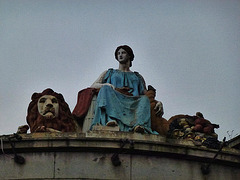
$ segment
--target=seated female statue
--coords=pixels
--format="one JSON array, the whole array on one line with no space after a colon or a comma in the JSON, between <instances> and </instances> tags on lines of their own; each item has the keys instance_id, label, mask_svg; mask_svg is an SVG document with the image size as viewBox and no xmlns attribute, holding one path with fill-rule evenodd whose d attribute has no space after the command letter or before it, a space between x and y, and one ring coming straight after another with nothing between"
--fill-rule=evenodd
<instances>
[{"instance_id":1,"label":"seated female statue","mask_svg":"<svg viewBox=\"0 0 240 180\"><path fill-rule=\"evenodd\" d=\"M132 72L130 68L134 59L134 54L131 48L126 45L117 47L115 51L115 57L119 64L119 69L109 69L103 72L97 80L93 84L90 88L96 88L100 89L97 97L94 118L92 123L90 129L95 125L99 124L105 126L119 126L120 131L133 131L141 133L156 133L151 130L151 114L149 98L145 95L146 91L146 87L145 82L142 76L137 72ZM155 109L157 109L156 114L161 116L163 112L162 102L157 102Z\"/></svg>"}]
</instances>

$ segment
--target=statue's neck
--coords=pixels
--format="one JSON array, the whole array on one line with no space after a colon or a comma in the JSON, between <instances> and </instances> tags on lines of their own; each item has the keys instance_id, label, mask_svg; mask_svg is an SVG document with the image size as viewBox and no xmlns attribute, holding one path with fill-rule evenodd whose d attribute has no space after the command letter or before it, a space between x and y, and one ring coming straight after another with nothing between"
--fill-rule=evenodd
<instances>
[{"instance_id":1,"label":"statue's neck","mask_svg":"<svg viewBox=\"0 0 240 180\"><path fill-rule=\"evenodd\" d=\"M124 64L119 63L119 68L117 68L121 71L126 72L131 72L129 64L129 62L128 62Z\"/></svg>"}]
</instances>

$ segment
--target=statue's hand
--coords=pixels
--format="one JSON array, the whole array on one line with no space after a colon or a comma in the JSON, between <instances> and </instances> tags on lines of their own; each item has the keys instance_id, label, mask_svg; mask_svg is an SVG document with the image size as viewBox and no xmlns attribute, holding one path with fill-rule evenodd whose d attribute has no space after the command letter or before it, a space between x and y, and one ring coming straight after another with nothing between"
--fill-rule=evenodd
<instances>
[{"instance_id":1,"label":"statue's hand","mask_svg":"<svg viewBox=\"0 0 240 180\"><path fill-rule=\"evenodd\" d=\"M162 116L164 113L163 106L162 102L158 101L155 106L154 110L156 111L156 115L158 116Z\"/></svg>"}]
</instances>

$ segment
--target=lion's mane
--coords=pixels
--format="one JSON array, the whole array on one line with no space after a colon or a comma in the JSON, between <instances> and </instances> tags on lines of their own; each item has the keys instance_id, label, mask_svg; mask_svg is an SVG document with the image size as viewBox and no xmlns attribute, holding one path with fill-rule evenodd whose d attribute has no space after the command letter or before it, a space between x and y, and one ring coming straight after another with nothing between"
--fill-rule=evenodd
<instances>
[{"instance_id":1,"label":"lion's mane","mask_svg":"<svg viewBox=\"0 0 240 180\"><path fill-rule=\"evenodd\" d=\"M26 120L30 128L31 133L32 132L36 132L38 127L44 126L47 128L49 128L63 132L69 132L76 131L77 128L68 105L65 101L63 96L60 94L53 91L52 89L48 88L49 89L45 89L42 93L33 93L32 98L31 96L31 101L28 107ZM47 119L39 114L37 105L39 98L43 96L44 95L50 95L54 96L58 99L59 107L59 116L56 118L51 119Z\"/></svg>"}]
</instances>

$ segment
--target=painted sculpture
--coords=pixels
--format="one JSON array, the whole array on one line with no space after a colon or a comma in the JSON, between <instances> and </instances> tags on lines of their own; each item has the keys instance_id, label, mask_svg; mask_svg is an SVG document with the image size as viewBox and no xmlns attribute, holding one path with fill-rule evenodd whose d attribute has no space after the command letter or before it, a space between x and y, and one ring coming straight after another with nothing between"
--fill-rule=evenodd
<instances>
[{"instance_id":1,"label":"painted sculpture","mask_svg":"<svg viewBox=\"0 0 240 180\"><path fill-rule=\"evenodd\" d=\"M220 145L220 142L216 139L218 139L218 135L215 132L215 128L219 128L219 125L215 124L212 124L209 120L205 119L202 113L198 112L194 116L186 115L176 115L172 117L168 120L169 126L169 130L167 136L167 137L171 138L180 139L184 139L193 141L195 145L204 145L211 148L215 148L218 149Z\"/></svg>"},{"instance_id":2,"label":"painted sculpture","mask_svg":"<svg viewBox=\"0 0 240 180\"><path fill-rule=\"evenodd\" d=\"M51 89L46 89L41 93L34 93L31 98L32 100L28 107L26 120L30 128L31 133L36 132L72 132L77 130L77 124L74 119L69 108L68 104L65 102L64 97L60 94L55 92Z\"/></svg>"},{"instance_id":3,"label":"painted sculpture","mask_svg":"<svg viewBox=\"0 0 240 180\"><path fill-rule=\"evenodd\" d=\"M132 131L140 133L150 133L159 134L155 131L152 131L151 126L151 114L150 103L149 98L145 95L147 91L143 77L137 72L132 72L130 68L134 59L134 54L131 48L126 45L117 47L115 51L115 58L119 64L119 69L109 69L103 72L90 88L81 91L81 94L90 94L90 97L94 89L98 89L97 93L97 97L94 117L90 129L92 129L95 125L110 126L118 126L121 131L131 132ZM83 112L78 108L82 106L79 99L85 99L79 93L78 98L78 102L74 109L73 114L79 120L82 114L79 112ZM157 101L155 104L155 114L158 116L162 116L163 112L163 107L161 102Z\"/></svg>"},{"instance_id":4,"label":"painted sculpture","mask_svg":"<svg viewBox=\"0 0 240 180\"><path fill-rule=\"evenodd\" d=\"M149 85L148 88L147 92L145 94L149 99L150 100L151 112L151 126L152 130L157 132L161 135L162 135L166 136L168 132L169 128L169 123L166 119L162 117L163 113L163 110L161 113L157 114L156 115L156 110L155 108L157 103L162 103L158 101L156 100L155 99L156 93L156 89ZM160 105L163 106L162 104Z\"/></svg>"}]
</instances>

